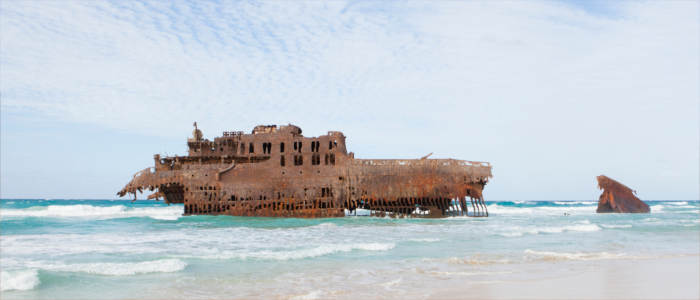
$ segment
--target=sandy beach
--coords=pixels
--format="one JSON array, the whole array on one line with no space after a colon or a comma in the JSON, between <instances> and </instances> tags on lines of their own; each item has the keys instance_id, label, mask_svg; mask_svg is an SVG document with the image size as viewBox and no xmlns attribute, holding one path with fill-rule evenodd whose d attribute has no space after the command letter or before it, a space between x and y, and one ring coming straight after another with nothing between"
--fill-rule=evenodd
<instances>
[{"instance_id":1,"label":"sandy beach","mask_svg":"<svg viewBox=\"0 0 700 300\"><path fill-rule=\"evenodd\" d=\"M700 298L700 256L690 256L629 260L625 259L583 262L553 262L543 265L518 266L513 268L508 268L518 275L503 281L496 279L490 282L482 282L473 278L462 280L447 291L443 290L429 296L428 299L696 299ZM450 282L457 281L455 277Z\"/></svg>"}]
</instances>

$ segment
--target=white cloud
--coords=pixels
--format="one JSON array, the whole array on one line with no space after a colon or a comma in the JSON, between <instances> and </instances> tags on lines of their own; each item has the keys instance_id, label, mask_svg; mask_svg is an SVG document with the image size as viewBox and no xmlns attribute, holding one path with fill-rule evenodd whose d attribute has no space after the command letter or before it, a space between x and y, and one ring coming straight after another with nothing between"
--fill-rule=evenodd
<instances>
[{"instance_id":1,"label":"white cloud","mask_svg":"<svg viewBox=\"0 0 700 300\"><path fill-rule=\"evenodd\" d=\"M643 192L643 186L656 185L651 198L664 197L664 186L675 189L682 197L697 197L698 135L698 2L625 2L617 6L614 15L592 15L577 8L553 2L352 2L240 2L220 4L205 2L59 2L3 1L0 27L2 109L6 111L32 110L36 116L124 129L151 135L182 136L197 119L210 137L225 129L248 130L257 123L298 123L313 136L329 130L342 130L349 136L350 148L362 156L418 156L432 151L441 156L493 161L495 170L493 198L566 197L566 191L546 190L557 184L564 190L587 193L594 175L607 172ZM680 174L671 180L653 174Z\"/></svg>"}]
</instances>

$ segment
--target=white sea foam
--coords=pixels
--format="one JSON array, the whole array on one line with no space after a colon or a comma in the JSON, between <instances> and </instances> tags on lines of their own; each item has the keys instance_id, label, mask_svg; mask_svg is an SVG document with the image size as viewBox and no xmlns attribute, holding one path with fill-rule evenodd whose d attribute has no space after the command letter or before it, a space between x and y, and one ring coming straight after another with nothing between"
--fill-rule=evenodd
<instances>
[{"instance_id":1,"label":"white sea foam","mask_svg":"<svg viewBox=\"0 0 700 300\"><path fill-rule=\"evenodd\" d=\"M182 214L182 207L178 206L156 207L127 207L123 205L106 206L81 205L59 205L37 206L21 209L0 209L0 215L4 217L41 217L64 218L82 218L105 219L139 217L149 217L154 219L169 220L177 220Z\"/></svg>"},{"instance_id":2,"label":"white sea foam","mask_svg":"<svg viewBox=\"0 0 700 300\"><path fill-rule=\"evenodd\" d=\"M39 285L40 281L38 275L38 271L35 269L26 269L28 270L0 271L0 291L19 290L30 290L34 288Z\"/></svg>"},{"instance_id":3,"label":"white sea foam","mask_svg":"<svg viewBox=\"0 0 700 300\"><path fill-rule=\"evenodd\" d=\"M412 238L407 241L416 242L436 242L440 241L440 239L436 238Z\"/></svg>"},{"instance_id":4,"label":"white sea foam","mask_svg":"<svg viewBox=\"0 0 700 300\"><path fill-rule=\"evenodd\" d=\"M665 207L663 206L665 205L654 205L650 206L651 213L652 212L658 212L663 211Z\"/></svg>"},{"instance_id":5,"label":"white sea foam","mask_svg":"<svg viewBox=\"0 0 700 300\"><path fill-rule=\"evenodd\" d=\"M522 227L518 226L512 227L505 229L508 231L499 233L501 236L510 237L517 237L522 236L525 234L555 233L560 233L568 231L577 232L589 232L598 231L602 228L595 224L591 224L586 220L576 224L561 226L552 226L530 227Z\"/></svg>"},{"instance_id":6,"label":"white sea foam","mask_svg":"<svg viewBox=\"0 0 700 300\"><path fill-rule=\"evenodd\" d=\"M592 260L615 259L621 258L627 256L623 253L594 252L584 253L586 252L564 252L542 251L538 251L527 249L524 252L526 258L532 259L545 260L555 261L566 260Z\"/></svg>"},{"instance_id":7,"label":"white sea foam","mask_svg":"<svg viewBox=\"0 0 700 300\"><path fill-rule=\"evenodd\" d=\"M356 243L354 244L326 244L311 248L290 250L282 250L278 251L266 250L244 252L232 251L223 251L220 253L208 255L193 256L197 258L212 259L240 259L244 260L249 259L274 260L291 260L309 258L344 252L349 252L354 250L373 251L387 251L394 248L396 244L390 243Z\"/></svg>"},{"instance_id":8,"label":"white sea foam","mask_svg":"<svg viewBox=\"0 0 700 300\"><path fill-rule=\"evenodd\" d=\"M571 214L575 213L578 214L595 213L595 207L589 206L551 206L529 207L514 207L502 206L497 204L487 205L489 213L496 215L534 215L532 214L541 215L562 215L566 213Z\"/></svg>"},{"instance_id":9,"label":"white sea foam","mask_svg":"<svg viewBox=\"0 0 700 300\"><path fill-rule=\"evenodd\" d=\"M553 203L557 204L558 205L574 205L581 204L590 205L594 205L597 203L593 201L554 201Z\"/></svg>"},{"instance_id":10,"label":"white sea foam","mask_svg":"<svg viewBox=\"0 0 700 300\"><path fill-rule=\"evenodd\" d=\"M630 224L599 224L604 228L614 229L617 228L630 228L633 226Z\"/></svg>"},{"instance_id":11,"label":"white sea foam","mask_svg":"<svg viewBox=\"0 0 700 300\"><path fill-rule=\"evenodd\" d=\"M35 267L50 271L64 272L85 273L97 275L118 276L122 276L151 273L168 273L182 271L188 265L184 261L177 259L161 259L152 261L136 262L108 263L103 262L97 263L86 263L70 264L58 263L30 262L29 264Z\"/></svg>"},{"instance_id":12,"label":"white sea foam","mask_svg":"<svg viewBox=\"0 0 700 300\"><path fill-rule=\"evenodd\" d=\"M688 202L686 201L682 201L680 202L664 202L664 204L669 205L688 205Z\"/></svg>"},{"instance_id":13,"label":"white sea foam","mask_svg":"<svg viewBox=\"0 0 700 300\"><path fill-rule=\"evenodd\" d=\"M321 223L313 226L308 227L310 228L327 229L339 227L335 224L333 223L323 222L325 223Z\"/></svg>"},{"instance_id":14,"label":"white sea foam","mask_svg":"<svg viewBox=\"0 0 700 300\"><path fill-rule=\"evenodd\" d=\"M446 260L450 264L456 264L460 265L464 264L469 265L485 265L502 264L506 264L511 263L511 260L501 257L496 256L492 256L474 255L474 256L466 258L455 257L451 257Z\"/></svg>"}]
</instances>

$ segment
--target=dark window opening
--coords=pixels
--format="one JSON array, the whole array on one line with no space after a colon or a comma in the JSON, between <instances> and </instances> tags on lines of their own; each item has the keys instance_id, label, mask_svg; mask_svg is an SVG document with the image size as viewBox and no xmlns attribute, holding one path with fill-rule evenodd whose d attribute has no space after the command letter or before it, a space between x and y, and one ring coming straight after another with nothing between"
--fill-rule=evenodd
<instances>
[{"instance_id":1,"label":"dark window opening","mask_svg":"<svg viewBox=\"0 0 700 300\"><path fill-rule=\"evenodd\" d=\"M302 148L303 144L300 140L300 142L298 142L298 152L300 153L302 152Z\"/></svg>"},{"instance_id":2,"label":"dark window opening","mask_svg":"<svg viewBox=\"0 0 700 300\"><path fill-rule=\"evenodd\" d=\"M326 165L328 165L329 161L329 155L327 154L325 154L325 160L324 158L325 164Z\"/></svg>"},{"instance_id":3,"label":"dark window opening","mask_svg":"<svg viewBox=\"0 0 700 300\"><path fill-rule=\"evenodd\" d=\"M254 153L254 145L253 143L249 143L249 153Z\"/></svg>"},{"instance_id":4,"label":"dark window opening","mask_svg":"<svg viewBox=\"0 0 700 300\"><path fill-rule=\"evenodd\" d=\"M286 157L282 156L280 158L280 164L281 166L285 166L285 158Z\"/></svg>"},{"instance_id":5,"label":"dark window opening","mask_svg":"<svg viewBox=\"0 0 700 300\"><path fill-rule=\"evenodd\" d=\"M329 150L333 148L333 142L331 141L329 141Z\"/></svg>"},{"instance_id":6,"label":"dark window opening","mask_svg":"<svg viewBox=\"0 0 700 300\"><path fill-rule=\"evenodd\" d=\"M283 142L281 143L280 144L280 153L284 153L285 144Z\"/></svg>"},{"instance_id":7,"label":"dark window opening","mask_svg":"<svg viewBox=\"0 0 700 300\"><path fill-rule=\"evenodd\" d=\"M329 158L330 162L331 165L335 165L335 155L332 153L331 153Z\"/></svg>"},{"instance_id":8,"label":"dark window opening","mask_svg":"<svg viewBox=\"0 0 700 300\"><path fill-rule=\"evenodd\" d=\"M294 164L296 166L303 165L303 156L301 155L295 155Z\"/></svg>"}]
</instances>

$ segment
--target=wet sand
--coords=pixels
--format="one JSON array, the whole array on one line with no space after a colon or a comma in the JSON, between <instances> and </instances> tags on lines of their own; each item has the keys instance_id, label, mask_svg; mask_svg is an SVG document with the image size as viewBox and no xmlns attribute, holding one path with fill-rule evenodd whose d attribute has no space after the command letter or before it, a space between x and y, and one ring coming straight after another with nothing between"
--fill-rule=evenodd
<instances>
[{"instance_id":1,"label":"wet sand","mask_svg":"<svg viewBox=\"0 0 700 300\"><path fill-rule=\"evenodd\" d=\"M556 262L527 266L523 264L512 269L522 278L511 278L501 281L497 279L482 282L465 280L462 287L453 287L430 295L428 299L700 299L700 255L689 256L632 260L607 260L584 262Z\"/></svg>"}]
</instances>

